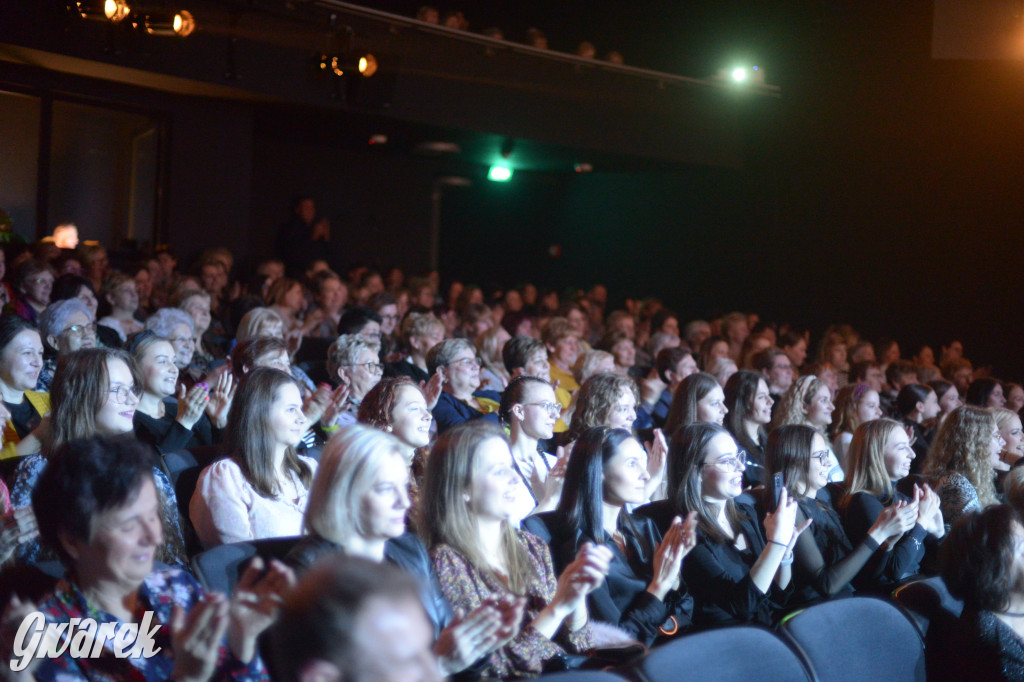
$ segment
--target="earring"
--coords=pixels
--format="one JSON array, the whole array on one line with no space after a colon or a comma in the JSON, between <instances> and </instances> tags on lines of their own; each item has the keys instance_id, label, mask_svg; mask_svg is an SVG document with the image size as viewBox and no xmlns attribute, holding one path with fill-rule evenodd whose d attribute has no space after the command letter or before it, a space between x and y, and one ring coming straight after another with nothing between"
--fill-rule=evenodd
<instances>
[{"instance_id":1,"label":"earring","mask_svg":"<svg viewBox=\"0 0 1024 682\"><path fill-rule=\"evenodd\" d=\"M394 430L393 429L391 425L387 425L385 431L389 433L390 433Z\"/></svg>"},{"instance_id":2,"label":"earring","mask_svg":"<svg viewBox=\"0 0 1024 682\"><path fill-rule=\"evenodd\" d=\"M465 493L463 494L464 502L468 503L470 502L470 498L469 494Z\"/></svg>"}]
</instances>

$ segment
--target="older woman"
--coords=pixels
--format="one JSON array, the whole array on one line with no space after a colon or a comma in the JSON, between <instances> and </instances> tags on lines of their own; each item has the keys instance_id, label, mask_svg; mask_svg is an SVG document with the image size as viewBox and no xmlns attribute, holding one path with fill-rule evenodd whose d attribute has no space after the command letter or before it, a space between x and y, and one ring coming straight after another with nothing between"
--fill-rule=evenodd
<instances>
[{"instance_id":1,"label":"older woman","mask_svg":"<svg viewBox=\"0 0 1024 682\"><path fill-rule=\"evenodd\" d=\"M241 384L231 408L225 440L226 449L233 457L210 464L201 474L189 506L189 514L203 547L209 548L228 543L272 537L298 535L311 481L316 468L315 460L297 454L295 448L307 430L307 420L302 411L302 401L297 385L289 375L277 369L257 368L250 373Z\"/></svg>"},{"instance_id":2,"label":"older woman","mask_svg":"<svg viewBox=\"0 0 1024 682\"><path fill-rule=\"evenodd\" d=\"M163 540L160 511L160 499L152 476L153 462L144 448L128 440L94 438L65 444L40 478L32 502L43 540L57 552L69 571L40 609L48 622L66 625L81 619L94 619L102 630L108 626L116 633L124 626L141 622L140 633L148 628L161 655L119 657L109 643L97 656L75 656L77 643L58 657L44 659L33 673L38 681L81 679L112 681L217 680L258 680L266 677L256 649L256 637L273 622L276 604L289 584L289 572L279 564L272 564L266 577L260 577L262 566L258 559L242 577L230 603L223 595L207 595L185 570L153 567Z\"/></svg>"},{"instance_id":3,"label":"older woman","mask_svg":"<svg viewBox=\"0 0 1024 682\"><path fill-rule=\"evenodd\" d=\"M30 323L17 315L5 314L0 317L0 391L3 403L10 415L4 426L2 458L40 453L44 429L40 429L43 416L50 411L49 394L34 391L43 365L43 348L39 333Z\"/></svg>"},{"instance_id":4,"label":"older woman","mask_svg":"<svg viewBox=\"0 0 1024 682\"><path fill-rule=\"evenodd\" d=\"M513 511L518 478L513 469L511 452L499 427L478 421L457 425L441 434L430 456L424 493L423 530L443 594L451 607L469 612L490 600L526 598L524 626L514 638L489 656L482 672L484 677L506 678L540 674L546 662L568 651L582 653L594 645L588 622L586 596L603 582L612 556L608 548L585 545L557 579L548 548L536 536L513 528L507 520Z\"/></svg>"},{"instance_id":5,"label":"older woman","mask_svg":"<svg viewBox=\"0 0 1024 682\"><path fill-rule=\"evenodd\" d=\"M317 272L313 277L311 285L313 289L314 299L317 307L307 314L306 320L316 322L316 325L311 328L307 335L316 338L337 338L337 327L342 311L348 300L348 288L339 275L331 270Z\"/></svg>"},{"instance_id":6,"label":"older woman","mask_svg":"<svg viewBox=\"0 0 1024 682\"><path fill-rule=\"evenodd\" d=\"M178 292L175 296L177 308L189 314L193 320L193 344L195 348L188 372L196 381L202 380L224 358L224 353L217 344L219 335L211 330L212 313L211 308L211 298L208 292L201 289L188 288Z\"/></svg>"},{"instance_id":7,"label":"older woman","mask_svg":"<svg viewBox=\"0 0 1024 682\"><path fill-rule=\"evenodd\" d=\"M951 594L964 602L964 609L957 624L955 637L948 647L954 655L943 656L943 679L1024 680L1024 585L1020 578L1024 563L1021 550L1024 543L1024 526L1018 513L1012 507L1001 505L984 510L966 513L954 524L940 551L941 575Z\"/></svg>"},{"instance_id":8,"label":"older woman","mask_svg":"<svg viewBox=\"0 0 1024 682\"><path fill-rule=\"evenodd\" d=\"M588 611L597 620L616 625L646 645L681 633L689 624L694 603L679 580L683 559L696 543L696 519L692 512L685 525L680 517L675 518L664 536L651 519L632 515L625 507L646 501L645 488L648 478L647 455L641 444L624 429L611 429L601 426L587 430L575 445L566 474L566 483L551 523L557 539L551 544L556 567L568 565L586 542L604 545L613 553L608 575L603 584L589 594L587 598Z\"/></svg>"},{"instance_id":9,"label":"older woman","mask_svg":"<svg viewBox=\"0 0 1024 682\"><path fill-rule=\"evenodd\" d=\"M999 502L993 483L996 469L1009 470L1009 466L1001 461L1000 455L1005 444L993 417L986 409L965 405L953 411L941 426L929 451L924 472L940 496L942 515L948 525L965 512L978 510Z\"/></svg>"},{"instance_id":10,"label":"older woman","mask_svg":"<svg viewBox=\"0 0 1024 682\"><path fill-rule=\"evenodd\" d=\"M889 419L878 419L861 424L856 431L849 450L849 474L844 482L845 494L837 505L846 535L853 545L861 543L887 507L895 504L899 507L908 506L917 510L916 524L896 539L891 537L872 557L854 581L856 589L887 593L898 583L918 573L925 551L925 542L930 538L941 539L945 532L939 498L926 484L923 488L914 487L914 497L910 498L897 490L896 484L908 475L914 455L906 432L900 423Z\"/></svg>"},{"instance_id":11,"label":"older woman","mask_svg":"<svg viewBox=\"0 0 1024 682\"><path fill-rule=\"evenodd\" d=\"M740 448L746 453L744 479L748 486L765 485L769 476L765 468L765 459L764 450L768 437L766 426L771 420L771 409L773 402L768 389L768 384L760 373L742 369L730 378L725 387L726 404L729 411L724 424L736 440Z\"/></svg>"},{"instance_id":12,"label":"older woman","mask_svg":"<svg viewBox=\"0 0 1024 682\"><path fill-rule=\"evenodd\" d=\"M837 393L835 404L837 416L833 421L832 428L834 435L832 443L833 450L842 466L847 461L847 452L855 430L860 424L883 416L879 394L863 381L843 386Z\"/></svg>"},{"instance_id":13,"label":"older woman","mask_svg":"<svg viewBox=\"0 0 1024 682\"><path fill-rule=\"evenodd\" d=\"M322 557L337 553L360 557L378 563L392 563L418 579L424 607L434 627L435 649L446 672L456 674L504 644L518 623L508 628L503 622L503 613L521 618L523 605L512 603L489 603L481 605L467 618L453 619L451 609L440 590L427 551L415 534L406 531L406 515L411 506L408 494L409 473L400 443L394 437L376 430L353 424L341 430L324 450L312 485L304 523L305 537L290 551L286 561L300 569L306 569Z\"/></svg>"},{"instance_id":14,"label":"older woman","mask_svg":"<svg viewBox=\"0 0 1024 682\"><path fill-rule=\"evenodd\" d=\"M243 316L236 331L236 342L241 343L252 339L264 337L272 337L284 340L288 345L290 357L296 353L302 340L302 334L298 330L286 334L283 320L278 313L269 308L254 308ZM289 367L289 372L298 384L304 397L309 397L317 392L317 387L304 371L292 362ZM330 360L328 356L328 368L330 373Z\"/></svg>"},{"instance_id":15,"label":"older woman","mask_svg":"<svg viewBox=\"0 0 1024 682\"><path fill-rule=\"evenodd\" d=\"M341 335L329 348L327 365L329 375L348 389L348 395L343 409L328 428L355 423L360 404L366 395L382 378L383 368L376 351L361 335Z\"/></svg>"},{"instance_id":16,"label":"older woman","mask_svg":"<svg viewBox=\"0 0 1024 682\"><path fill-rule=\"evenodd\" d=\"M480 391L480 362L471 343L465 339L446 339L432 348L428 353L427 362L430 373L441 375L442 392L432 411L440 433L455 425L472 419L485 418L493 422L497 421L497 412L501 398L498 393L491 391Z\"/></svg>"},{"instance_id":17,"label":"older woman","mask_svg":"<svg viewBox=\"0 0 1024 682\"><path fill-rule=\"evenodd\" d=\"M69 441L100 435L110 437L133 433L133 418L138 402L138 374L131 357L121 350L93 348L80 350L65 357L59 366L52 383L52 412L49 417L48 443L44 453L26 457L15 470L11 494L14 507L27 506L40 475L50 460L49 455ZM161 496L161 511L167 543L161 550L160 560L177 565L187 565L175 491L162 470L154 467L153 476ZM33 562L42 560L38 543L27 543L18 555L23 561Z\"/></svg>"},{"instance_id":18,"label":"older woman","mask_svg":"<svg viewBox=\"0 0 1024 682\"><path fill-rule=\"evenodd\" d=\"M43 367L40 372L36 387L37 391L48 391L56 369L59 358L82 348L91 348L97 345L96 325L92 316L85 304L76 297L52 303L39 317L39 333L45 342Z\"/></svg>"},{"instance_id":19,"label":"older woman","mask_svg":"<svg viewBox=\"0 0 1024 682\"><path fill-rule=\"evenodd\" d=\"M110 314L100 319L97 324L116 330L123 344L128 337L143 330L143 325L134 317L139 305L139 300L136 285L134 279L125 273L113 273L104 283L100 294L110 306L111 310Z\"/></svg>"},{"instance_id":20,"label":"older woman","mask_svg":"<svg viewBox=\"0 0 1024 682\"><path fill-rule=\"evenodd\" d=\"M49 304L55 276L52 267L45 262L33 260L27 260L18 267L14 279L15 299L9 303L5 311L12 312L34 324L38 322L38 317Z\"/></svg>"},{"instance_id":21,"label":"older woman","mask_svg":"<svg viewBox=\"0 0 1024 682\"><path fill-rule=\"evenodd\" d=\"M678 384L672 402L665 424L665 431L670 437L681 428L696 422L711 422L722 426L729 411L722 387L712 375L704 372L699 372L690 375Z\"/></svg>"},{"instance_id":22,"label":"older woman","mask_svg":"<svg viewBox=\"0 0 1024 682\"><path fill-rule=\"evenodd\" d=\"M444 324L430 312L410 312L402 322L400 329L400 338L408 351L407 358L388 364L385 371L388 376L407 376L418 382L426 382L431 378L427 366L426 357L431 348L444 340L445 334Z\"/></svg>"},{"instance_id":23,"label":"older woman","mask_svg":"<svg viewBox=\"0 0 1024 682\"><path fill-rule=\"evenodd\" d=\"M190 314L175 308L162 308L147 319L145 328L154 332L159 336L169 340L175 351L173 362L179 371L179 381L182 381L192 361L195 349L194 328L194 322Z\"/></svg>"}]
</instances>

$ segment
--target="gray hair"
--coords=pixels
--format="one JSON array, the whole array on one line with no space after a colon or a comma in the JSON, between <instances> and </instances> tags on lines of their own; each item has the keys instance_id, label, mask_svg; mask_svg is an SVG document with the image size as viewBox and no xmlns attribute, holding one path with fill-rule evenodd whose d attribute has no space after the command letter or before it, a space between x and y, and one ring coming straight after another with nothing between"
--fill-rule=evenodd
<instances>
[{"instance_id":1,"label":"gray hair","mask_svg":"<svg viewBox=\"0 0 1024 682\"><path fill-rule=\"evenodd\" d=\"M303 523L304 531L342 545L346 544L355 536L365 533L359 520L363 495L370 490L389 454L402 458L401 442L394 436L380 430L362 425L354 424L343 428L329 440L321 455L317 470L309 490L309 497Z\"/></svg>"},{"instance_id":2,"label":"gray hair","mask_svg":"<svg viewBox=\"0 0 1024 682\"><path fill-rule=\"evenodd\" d=\"M190 330L190 334L194 334L195 330L193 318L187 313L176 308L161 308L147 319L146 324L146 329L153 331L160 336L170 339L174 328L181 324L187 325Z\"/></svg>"},{"instance_id":3,"label":"gray hair","mask_svg":"<svg viewBox=\"0 0 1024 682\"><path fill-rule=\"evenodd\" d=\"M276 322L284 326L284 321L278 313L272 309L267 307L256 307L247 312L241 319L236 330L236 339L239 343L258 337L267 323Z\"/></svg>"},{"instance_id":4,"label":"gray hair","mask_svg":"<svg viewBox=\"0 0 1024 682\"><path fill-rule=\"evenodd\" d=\"M476 356L476 349L469 340L462 338L454 338L442 341L430 349L426 359L429 373L433 375L438 367L447 366L462 350L468 350Z\"/></svg>"},{"instance_id":5,"label":"gray hair","mask_svg":"<svg viewBox=\"0 0 1024 682\"><path fill-rule=\"evenodd\" d=\"M344 365L353 364L362 352L368 350L376 354L377 350L361 334L346 334L338 337L328 349L327 366L328 373L332 378L337 377L338 369Z\"/></svg>"},{"instance_id":6,"label":"gray hair","mask_svg":"<svg viewBox=\"0 0 1024 682\"><path fill-rule=\"evenodd\" d=\"M77 298L71 298L52 303L40 315L38 321L38 328L43 340L50 336L60 336L69 326L69 320L76 312L85 314L90 323L94 322L94 318L83 301Z\"/></svg>"}]
</instances>

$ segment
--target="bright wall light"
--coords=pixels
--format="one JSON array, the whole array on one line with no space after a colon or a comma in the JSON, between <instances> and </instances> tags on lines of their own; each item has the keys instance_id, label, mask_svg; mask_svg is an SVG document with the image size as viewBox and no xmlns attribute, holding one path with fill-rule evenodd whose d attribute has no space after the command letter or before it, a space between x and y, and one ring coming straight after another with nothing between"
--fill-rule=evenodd
<instances>
[{"instance_id":1,"label":"bright wall light","mask_svg":"<svg viewBox=\"0 0 1024 682\"><path fill-rule=\"evenodd\" d=\"M731 72L731 76L733 80L738 83L743 82L748 79L748 73L746 68L740 67L735 67Z\"/></svg>"},{"instance_id":2,"label":"bright wall light","mask_svg":"<svg viewBox=\"0 0 1024 682\"><path fill-rule=\"evenodd\" d=\"M497 182L506 182L510 180L513 174L513 170L504 166L491 166L487 176L489 180Z\"/></svg>"}]
</instances>

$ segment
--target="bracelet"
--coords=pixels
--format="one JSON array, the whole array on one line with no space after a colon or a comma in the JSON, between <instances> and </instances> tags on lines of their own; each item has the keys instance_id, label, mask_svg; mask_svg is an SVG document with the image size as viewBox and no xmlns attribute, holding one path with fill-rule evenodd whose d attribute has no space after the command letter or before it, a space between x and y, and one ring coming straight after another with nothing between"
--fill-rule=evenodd
<instances>
[{"instance_id":1,"label":"bracelet","mask_svg":"<svg viewBox=\"0 0 1024 682\"><path fill-rule=\"evenodd\" d=\"M338 430L341 426L335 424L331 426L321 426L321 430L325 433L329 434L333 433Z\"/></svg>"},{"instance_id":2,"label":"bracelet","mask_svg":"<svg viewBox=\"0 0 1024 682\"><path fill-rule=\"evenodd\" d=\"M782 547L787 550L790 548L787 544L779 542L772 540L768 540L769 543L777 545Z\"/></svg>"},{"instance_id":3,"label":"bracelet","mask_svg":"<svg viewBox=\"0 0 1024 682\"><path fill-rule=\"evenodd\" d=\"M788 553L788 559L785 555L780 562L780 566L788 566L794 564L794 557L792 553Z\"/></svg>"}]
</instances>

